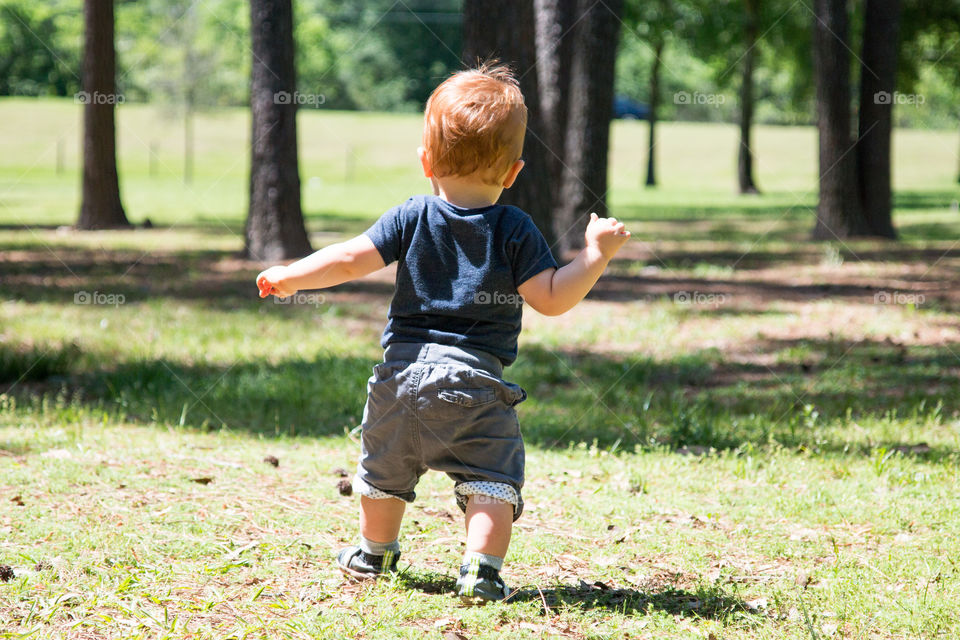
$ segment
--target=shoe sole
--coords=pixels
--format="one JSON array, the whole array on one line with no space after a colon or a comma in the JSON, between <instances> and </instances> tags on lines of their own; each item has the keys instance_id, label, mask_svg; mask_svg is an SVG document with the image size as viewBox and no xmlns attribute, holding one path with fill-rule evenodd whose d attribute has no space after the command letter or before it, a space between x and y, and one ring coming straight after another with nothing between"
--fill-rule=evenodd
<instances>
[{"instance_id":1,"label":"shoe sole","mask_svg":"<svg viewBox=\"0 0 960 640\"><path fill-rule=\"evenodd\" d=\"M368 573L356 571L338 564L338 567L343 574L360 581L381 579L386 578L389 574L381 573Z\"/></svg>"}]
</instances>

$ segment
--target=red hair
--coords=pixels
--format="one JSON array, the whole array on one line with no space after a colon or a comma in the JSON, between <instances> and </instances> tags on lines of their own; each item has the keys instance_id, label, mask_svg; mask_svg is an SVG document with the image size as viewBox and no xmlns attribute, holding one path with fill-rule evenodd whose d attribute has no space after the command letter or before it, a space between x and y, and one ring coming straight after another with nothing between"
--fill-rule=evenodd
<instances>
[{"instance_id":1,"label":"red hair","mask_svg":"<svg viewBox=\"0 0 960 640\"><path fill-rule=\"evenodd\" d=\"M434 90L426 104L423 143L433 174L437 177L478 175L485 183L494 184L503 179L509 169L521 156L528 112L517 79L509 68L494 62L488 62L477 68L456 73L442 83Z\"/></svg>"}]
</instances>

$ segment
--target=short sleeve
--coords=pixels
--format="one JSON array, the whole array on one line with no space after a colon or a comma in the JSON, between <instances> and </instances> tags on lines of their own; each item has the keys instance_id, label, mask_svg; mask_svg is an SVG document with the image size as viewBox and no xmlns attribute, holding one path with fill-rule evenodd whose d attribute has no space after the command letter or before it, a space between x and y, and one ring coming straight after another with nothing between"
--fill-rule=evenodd
<instances>
[{"instance_id":1,"label":"short sleeve","mask_svg":"<svg viewBox=\"0 0 960 640\"><path fill-rule=\"evenodd\" d=\"M365 231L365 235L370 239L380 254L385 264L388 265L400 259L402 250L403 225L404 219L403 215L404 205L399 205L386 212L369 228Z\"/></svg>"},{"instance_id":2,"label":"short sleeve","mask_svg":"<svg viewBox=\"0 0 960 640\"><path fill-rule=\"evenodd\" d=\"M521 216L521 221L512 235L508 245L508 255L512 263L515 287L518 287L531 278L547 269L559 267L545 238L529 216L524 212Z\"/></svg>"}]
</instances>

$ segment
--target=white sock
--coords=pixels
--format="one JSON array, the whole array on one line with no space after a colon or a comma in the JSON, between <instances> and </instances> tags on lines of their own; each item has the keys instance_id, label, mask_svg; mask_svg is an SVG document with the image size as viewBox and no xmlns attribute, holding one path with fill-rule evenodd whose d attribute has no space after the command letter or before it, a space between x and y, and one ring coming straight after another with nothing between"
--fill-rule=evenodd
<instances>
[{"instance_id":1,"label":"white sock","mask_svg":"<svg viewBox=\"0 0 960 640\"><path fill-rule=\"evenodd\" d=\"M473 561L477 561L481 564L487 565L498 571L502 569L504 558L478 552L470 551L466 551L464 557L462 564L467 565L471 564Z\"/></svg>"},{"instance_id":2,"label":"white sock","mask_svg":"<svg viewBox=\"0 0 960 640\"><path fill-rule=\"evenodd\" d=\"M383 556L388 550L395 554L400 552L400 546L398 540L386 543L370 541L361 535L359 547L360 545L361 550L370 555L379 556Z\"/></svg>"}]
</instances>

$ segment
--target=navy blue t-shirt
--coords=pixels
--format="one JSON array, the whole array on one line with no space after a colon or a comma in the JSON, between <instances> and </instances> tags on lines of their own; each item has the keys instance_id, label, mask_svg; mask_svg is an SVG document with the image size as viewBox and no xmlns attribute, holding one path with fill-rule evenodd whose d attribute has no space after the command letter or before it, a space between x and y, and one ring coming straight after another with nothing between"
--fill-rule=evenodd
<instances>
[{"instance_id":1,"label":"navy blue t-shirt","mask_svg":"<svg viewBox=\"0 0 960 640\"><path fill-rule=\"evenodd\" d=\"M522 300L516 289L526 280L557 264L543 236L528 215L518 208L506 205L495 205L474 209L459 208L436 196L416 196L387 212L365 232L376 247L386 264L398 261L395 291L381 345L402 342L429 342L478 349L496 355L506 367L517 357L517 341L521 328Z\"/></svg>"}]
</instances>

